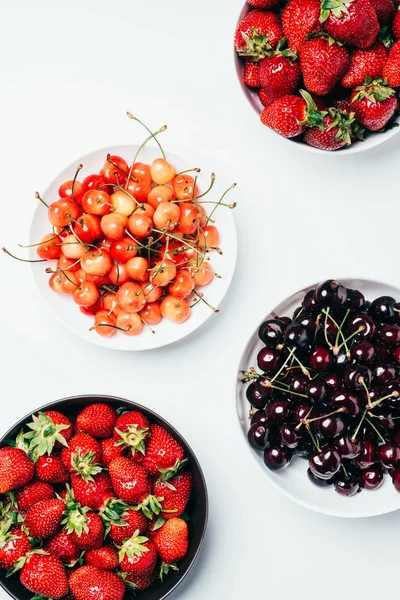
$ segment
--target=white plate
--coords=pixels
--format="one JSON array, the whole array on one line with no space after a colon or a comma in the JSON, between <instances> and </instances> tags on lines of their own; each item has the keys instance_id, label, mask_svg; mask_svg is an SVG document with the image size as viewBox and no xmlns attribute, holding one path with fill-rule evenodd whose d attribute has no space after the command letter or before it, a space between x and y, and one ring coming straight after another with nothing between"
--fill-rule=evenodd
<instances>
[{"instance_id":1,"label":"white plate","mask_svg":"<svg viewBox=\"0 0 400 600\"><path fill-rule=\"evenodd\" d=\"M156 348L178 341L192 332L205 322L214 312L202 302L195 306L188 320L180 325L164 319L154 328L157 333L153 334L146 326L139 336L127 336L120 332L109 338L103 338L94 331L88 332L94 319L82 313L71 297L54 293L48 285L49 275L45 273L46 263L32 264L35 281L42 298L53 313L66 327L79 336L90 342L109 348L132 351ZM210 262L221 278L216 278L207 286L200 289L212 306L216 307L220 304L228 289L235 269L237 248L236 232L231 210L220 206L215 213L216 225L220 231L222 255L214 251L210 253ZM48 204L58 199L58 189L63 182L73 178L78 164L84 165L79 174L80 182L89 174L99 172L108 153L122 156L130 165L140 144L135 143L124 143L97 150L77 159L57 176L41 196ZM197 164L195 155L187 159L175 154L168 152L167 157L176 168L177 172L199 166L202 170L198 178L198 184L201 191L205 191L209 185L212 169L203 164ZM46 208L39 201L31 226L31 244L39 241L44 234L51 232L51 226L48 221ZM146 146L142 151L138 159L148 164L161 155L158 147ZM207 200L218 200L223 192L217 179ZM234 191L227 196L229 204L234 201ZM37 258L35 248L31 250L31 258ZM206 203L207 212L211 211L213 205Z\"/></svg>"},{"instance_id":2,"label":"white plate","mask_svg":"<svg viewBox=\"0 0 400 600\"><path fill-rule=\"evenodd\" d=\"M264 465L263 454L252 450L247 440L249 405L245 395L246 387L238 380L237 387L237 410L244 441L249 451L260 466L264 474L275 487L288 497L309 509L332 516L353 518L368 517L384 514L400 509L400 495L394 488L389 475L385 475L382 487L375 491L364 490L355 496L350 498L341 496L331 488L319 488L309 481L307 474L308 462L296 456L288 467L280 471L271 471ZM369 301L382 295L390 295L400 299L400 289L395 287L374 281L351 279L343 279L342 282L348 287L360 290ZM299 291L285 300L267 315L264 320L278 316L292 316L293 311L301 302L305 293L316 286L316 284ZM256 356L264 344L258 339L258 328L250 339L242 356L239 367L239 371L246 370L251 366L257 366Z\"/></svg>"}]
</instances>

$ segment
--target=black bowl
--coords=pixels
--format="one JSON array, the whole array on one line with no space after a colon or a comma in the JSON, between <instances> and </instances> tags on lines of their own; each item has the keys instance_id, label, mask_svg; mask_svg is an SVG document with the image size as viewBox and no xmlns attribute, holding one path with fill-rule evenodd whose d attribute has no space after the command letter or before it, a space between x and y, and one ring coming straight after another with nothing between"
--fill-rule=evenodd
<instances>
[{"instance_id":1,"label":"black bowl","mask_svg":"<svg viewBox=\"0 0 400 600\"><path fill-rule=\"evenodd\" d=\"M33 413L50 409L59 411L69 415L73 415L86 405L90 403L105 402L116 407L122 406L128 409L141 411L152 423L162 426L181 444L189 461L189 466L193 479L193 488L191 498L187 509L190 519L188 524L189 530L189 550L187 555L179 564L179 572L170 571L162 583L159 579L148 589L137 593L135 597L141 600L163 600L176 588L188 573L198 555L203 542L206 530L208 515L208 498L206 485L203 473L199 463L191 448L180 434L164 419L144 406L128 400L116 397L99 395L85 395L66 398L47 404L37 409ZM33 594L20 583L18 573L7 579L4 569L0 573L0 584L9 595L16 600L31 600ZM21 419L0 438L0 447L5 446L5 440L15 437L31 418L32 412ZM131 597L128 590L126 597Z\"/></svg>"}]
</instances>

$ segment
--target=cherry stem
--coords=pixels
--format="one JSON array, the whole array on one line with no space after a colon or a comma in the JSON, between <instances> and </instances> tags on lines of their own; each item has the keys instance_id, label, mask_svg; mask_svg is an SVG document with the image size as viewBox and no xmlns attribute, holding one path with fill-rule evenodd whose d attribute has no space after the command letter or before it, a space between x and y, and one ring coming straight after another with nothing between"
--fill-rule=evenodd
<instances>
[{"instance_id":1,"label":"cherry stem","mask_svg":"<svg viewBox=\"0 0 400 600\"><path fill-rule=\"evenodd\" d=\"M341 336L346 349L346 354L350 355L349 354L349 350L346 343L343 333L340 327L336 321L330 314L330 309L329 307L326 309L322 309L322 313L326 315L332 322L337 328L340 333ZM337 355L338 351L335 346L333 350L334 355ZM332 348L332 344L327 344Z\"/></svg>"},{"instance_id":2,"label":"cherry stem","mask_svg":"<svg viewBox=\"0 0 400 600\"><path fill-rule=\"evenodd\" d=\"M4 252L8 255L16 260L23 262L35 263L42 262L48 262L44 259L36 259L38 260L24 259L20 258L14 255L5 248L3 246L2 251Z\"/></svg>"},{"instance_id":3,"label":"cherry stem","mask_svg":"<svg viewBox=\"0 0 400 600\"><path fill-rule=\"evenodd\" d=\"M379 405L380 403L389 398L394 397L398 397L399 395L400 394L396 391L395 391L390 394L379 399L371 403L370 401L367 405L367 409L371 410L372 409Z\"/></svg>"},{"instance_id":4,"label":"cherry stem","mask_svg":"<svg viewBox=\"0 0 400 600\"><path fill-rule=\"evenodd\" d=\"M222 201L228 193L230 191L235 188L237 184L235 183L234 183L224 192L220 199L214 207L213 209L206 219L207 224L211 219L213 215L219 206L221 205Z\"/></svg>"},{"instance_id":5,"label":"cherry stem","mask_svg":"<svg viewBox=\"0 0 400 600\"><path fill-rule=\"evenodd\" d=\"M364 376L363 378L362 376L358 378L358 382L362 385L366 393L367 397L367 406L369 405L371 401L370 400L370 396L369 391L366 384L365 383Z\"/></svg>"},{"instance_id":6,"label":"cherry stem","mask_svg":"<svg viewBox=\"0 0 400 600\"><path fill-rule=\"evenodd\" d=\"M361 326L354 332L338 346L336 346L337 352L339 352L340 348L344 345L345 345L347 353L349 352L347 345L347 341L348 342L353 338L363 331L365 330L364 326Z\"/></svg>"},{"instance_id":7,"label":"cherry stem","mask_svg":"<svg viewBox=\"0 0 400 600\"><path fill-rule=\"evenodd\" d=\"M357 438L358 433L365 418L366 418L367 410L366 408L363 412L362 416L351 438L351 441L355 441Z\"/></svg>"},{"instance_id":8,"label":"cherry stem","mask_svg":"<svg viewBox=\"0 0 400 600\"><path fill-rule=\"evenodd\" d=\"M309 424L306 424L306 428L311 438L313 444L316 450L319 452L321 451L320 447L316 439L312 433L311 429Z\"/></svg>"},{"instance_id":9,"label":"cherry stem","mask_svg":"<svg viewBox=\"0 0 400 600\"><path fill-rule=\"evenodd\" d=\"M179 241L184 245L197 252L198 254L202 255L204 254L200 252L190 244L185 241L184 239L172 234L173 233L168 232L168 236ZM166 235L167 233L166 231L160 230L156 228L153 228L152 231L156 232L162 235Z\"/></svg>"},{"instance_id":10,"label":"cherry stem","mask_svg":"<svg viewBox=\"0 0 400 600\"><path fill-rule=\"evenodd\" d=\"M115 294L117 293L114 289L107 287L109 286L104 285L100 286L101 288L102 289L103 289L111 293Z\"/></svg>"},{"instance_id":11,"label":"cherry stem","mask_svg":"<svg viewBox=\"0 0 400 600\"><path fill-rule=\"evenodd\" d=\"M57 271L62 273L69 282L76 286L77 289L81 288L79 287L81 286L77 284L71 280L65 272L65 271L59 268L58 267Z\"/></svg>"},{"instance_id":12,"label":"cherry stem","mask_svg":"<svg viewBox=\"0 0 400 600\"><path fill-rule=\"evenodd\" d=\"M127 115L130 119L134 120L140 124L146 129L148 133L152 135L154 138L156 142L159 147L164 159L166 158L165 155L164 151L159 141L156 137L154 137L150 129L139 119L133 115L132 115L128 110Z\"/></svg>"},{"instance_id":13,"label":"cherry stem","mask_svg":"<svg viewBox=\"0 0 400 600\"><path fill-rule=\"evenodd\" d=\"M210 184L206 191L196 197L196 200L198 200L203 197L207 195L211 190L214 184L216 177L214 173L211 173L210 180Z\"/></svg>"},{"instance_id":14,"label":"cherry stem","mask_svg":"<svg viewBox=\"0 0 400 600\"><path fill-rule=\"evenodd\" d=\"M297 357L296 357L294 353L293 356L294 360L298 363L301 369L303 374L310 379L311 379L311 376L309 370L305 367L304 366Z\"/></svg>"},{"instance_id":15,"label":"cherry stem","mask_svg":"<svg viewBox=\"0 0 400 600\"><path fill-rule=\"evenodd\" d=\"M91 331L92 331L99 327L110 327L116 329L120 331L126 332L130 330L131 329L131 325L128 326L127 329L122 328L115 325L104 323L100 323L93 326L88 330Z\"/></svg>"},{"instance_id":16,"label":"cherry stem","mask_svg":"<svg viewBox=\"0 0 400 600\"><path fill-rule=\"evenodd\" d=\"M76 180L79 172L83 167L82 163L81 165L80 163L77 168L72 182L71 191L71 195L73 200L75 204L79 207L79 205L76 200L75 198L74 191Z\"/></svg>"},{"instance_id":17,"label":"cherry stem","mask_svg":"<svg viewBox=\"0 0 400 600\"><path fill-rule=\"evenodd\" d=\"M155 139L157 142L157 140L156 136L161 133L165 131L167 127L168 126L164 125L154 133L150 132L150 136L147 138L145 140L139 147L134 157L130 173L140 153L144 147L151 139ZM166 160L164 151L162 149L160 145L164 160Z\"/></svg>"},{"instance_id":18,"label":"cherry stem","mask_svg":"<svg viewBox=\"0 0 400 600\"><path fill-rule=\"evenodd\" d=\"M28 248L40 246L52 241L53 240L58 238L59 236L59 234L55 234L53 237L46 240L43 242L42 240L41 242L29 245L26 245L18 244L18 246L25 249Z\"/></svg>"},{"instance_id":19,"label":"cherry stem","mask_svg":"<svg viewBox=\"0 0 400 600\"><path fill-rule=\"evenodd\" d=\"M209 303L205 300L203 293L199 293L196 291L194 291L195 295L202 301L215 313L221 312L218 309L214 307Z\"/></svg>"},{"instance_id":20,"label":"cherry stem","mask_svg":"<svg viewBox=\"0 0 400 600\"><path fill-rule=\"evenodd\" d=\"M115 185L113 186L127 194L136 204L135 208L129 216L134 213L137 208L140 208L144 210L144 208L143 204L138 202L134 196L126 189L119 185ZM128 180L129 182L129 178L128 176Z\"/></svg>"},{"instance_id":21,"label":"cherry stem","mask_svg":"<svg viewBox=\"0 0 400 600\"><path fill-rule=\"evenodd\" d=\"M38 192L35 192L35 196L37 200L38 199L42 204L48 208L49 208L49 205L43 200Z\"/></svg>"},{"instance_id":22,"label":"cherry stem","mask_svg":"<svg viewBox=\"0 0 400 600\"><path fill-rule=\"evenodd\" d=\"M155 334L156 332L156 331L152 329L150 325L146 322L140 314L138 314L139 317L145 326L149 328L152 334ZM176 511L171 511L174 512Z\"/></svg>"},{"instance_id":23,"label":"cherry stem","mask_svg":"<svg viewBox=\"0 0 400 600\"><path fill-rule=\"evenodd\" d=\"M346 411L346 408L344 407L340 407L340 408L327 414L309 419L307 418L303 419L304 423L312 423L312 422L324 419L339 413L341 413Z\"/></svg>"},{"instance_id":24,"label":"cherry stem","mask_svg":"<svg viewBox=\"0 0 400 600\"><path fill-rule=\"evenodd\" d=\"M314 407L312 406L311 406L305 418L300 420L300 421L296 427L295 429L298 430L304 425L306 424L306 422Z\"/></svg>"},{"instance_id":25,"label":"cherry stem","mask_svg":"<svg viewBox=\"0 0 400 600\"><path fill-rule=\"evenodd\" d=\"M368 423L374 430L380 439L383 443L386 443L386 441L379 431L367 416L366 419L366 420Z\"/></svg>"},{"instance_id":26,"label":"cherry stem","mask_svg":"<svg viewBox=\"0 0 400 600\"><path fill-rule=\"evenodd\" d=\"M92 257L96 255L90 250L90 249L79 237L75 232L72 225L70 224L69 223L69 227L72 233L78 241L78 243L84 247L85 249ZM95 247L94 245L91 246Z\"/></svg>"},{"instance_id":27,"label":"cherry stem","mask_svg":"<svg viewBox=\"0 0 400 600\"><path fill-rule=\"evenodd\" d=\"M178 176L187 173L193 172L200 173L201 171L201 169L199 168L190 168L192 169L188 169L181 171L175 175Z\"/></svg>"},{"instance_id":28,"label":"cherry stem","mask_svg":"<svg viewBox=\"0 0 400 600\"><path fill-rule=\"evenodd\" d=\"M294 346L291 350L290 348L289 354L281 367L278 371L270 381L271 384L276 380L285 368L290 359L293 357L295 352L296 352L296 348Z\"/></svg>"},{"instance_id":29,"label":"cherry stem","mask_svg":"<svg viewBox=\"0 0 400 600\"><path fill-rule=\"evenodd\" d=\"M348 472L347 471L344 465L343 464L342 462L341 467L343 470L346 480L350 479L349 478Z\"/></svg>"},{"instance_id":30,"label":"cherry stem","mask_svg":"<svg viewBox=\"0 0 400 600\"><path fill-rule=\"evenodd\" d=\"M400 309L393 307L393 310L396 312L400 312Z\"/></svg>"},{"instance_id":31,"label":"cherry stem","mask_svg":"<svg viewBox=\"0 0 400 600\"><path fill-rule=\"evenodd\" d=\"M347 309L346 313L340 325L340 327L337 333L335 341L335 348L338 344L339 338L340 333L341 333L347 318L350 312L350 309Z\"/></svg>"}]
</instances>

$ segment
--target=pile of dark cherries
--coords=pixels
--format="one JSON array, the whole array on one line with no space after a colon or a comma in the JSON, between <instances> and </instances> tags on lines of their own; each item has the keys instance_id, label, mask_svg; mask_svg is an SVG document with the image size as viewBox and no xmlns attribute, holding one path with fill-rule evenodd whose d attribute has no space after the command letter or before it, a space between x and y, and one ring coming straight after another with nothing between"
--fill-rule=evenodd
<instances>
[{"instance_id":1,"label":"pile of dark cherries","mask_svg":"<svg viewBox=\"0 0 400 600\"><path fill-rule=\"evenodd\" d=\"M305 294L302 304L294 312L292 319L286 317L270 319L260 325L259 336L264 345L257 355L258 371L252 367L241 374L243 383L249 383L245 394L251 406L248 440L253 449L263 452L265 465L270 469L277 470L289 465L295 455L308 460L308 478L319 487L332 487L343 496L353 496L363 489L376 490L382 485L385 472L390 474L396 490L400 492L400 304L391 296L382 296L369 303L360 291L347 288L338 281L327 280Z\"/></svg>"}]
</instances>

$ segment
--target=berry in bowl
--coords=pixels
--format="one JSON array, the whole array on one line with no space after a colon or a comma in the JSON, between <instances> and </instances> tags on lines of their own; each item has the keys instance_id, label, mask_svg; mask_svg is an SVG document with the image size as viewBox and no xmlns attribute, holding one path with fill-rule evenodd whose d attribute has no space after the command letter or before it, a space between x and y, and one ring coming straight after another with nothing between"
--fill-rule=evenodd
<instances>
[{"instance_id":1,"label":"berry in bowl","mask_svg":"<svg viewBox=\"0 0 400 600\"><path fill-rule=\"evenodd\" d=\"M309 149L328 151L356 152L381 143L396 133L399 113L400 61L400 16L393 0L352 0L348 2L323 0L291 0L285 5L279 0L250 0L241 13L234 37L236 67L241 86L250 102L259 114L262 123L284 137L298 142Z\"/></svg>"},{"instance_id":2,"label":"berry in bowl","mask_svg":"<svg viewBox=\"0 0 400 600\"><path fill-rule=\"evenodd\" d=\"M160 600L167 597L186 575L200 551L206 528L208 508L206 485L197 459L181 435L155 413L133 402L109 396L78 396L51 403L22 419L0 441L0 515L1 525L0 548L0 584L15 600L29 600L33 594L51 599L68 598L87 600L87 590L94 586L104 600L122 600L133 592L144 600Z\"/></svg>"},{"instance_id":3,"label":"berry in bowl","mask_svg":"<svg viewBox=\"0 0 400 600\"><path fill-rule=\"evenodd\" d=\"M297 293L286 300L269 314L252 337L242 357L237 392L237 405L241 427L249 446L271 481L282 491L295 500L312 509L337 516L369 516L400 509L400 417L400 316L399 289L363 280L328 280Z\"/></svg>"}]
</instances>

